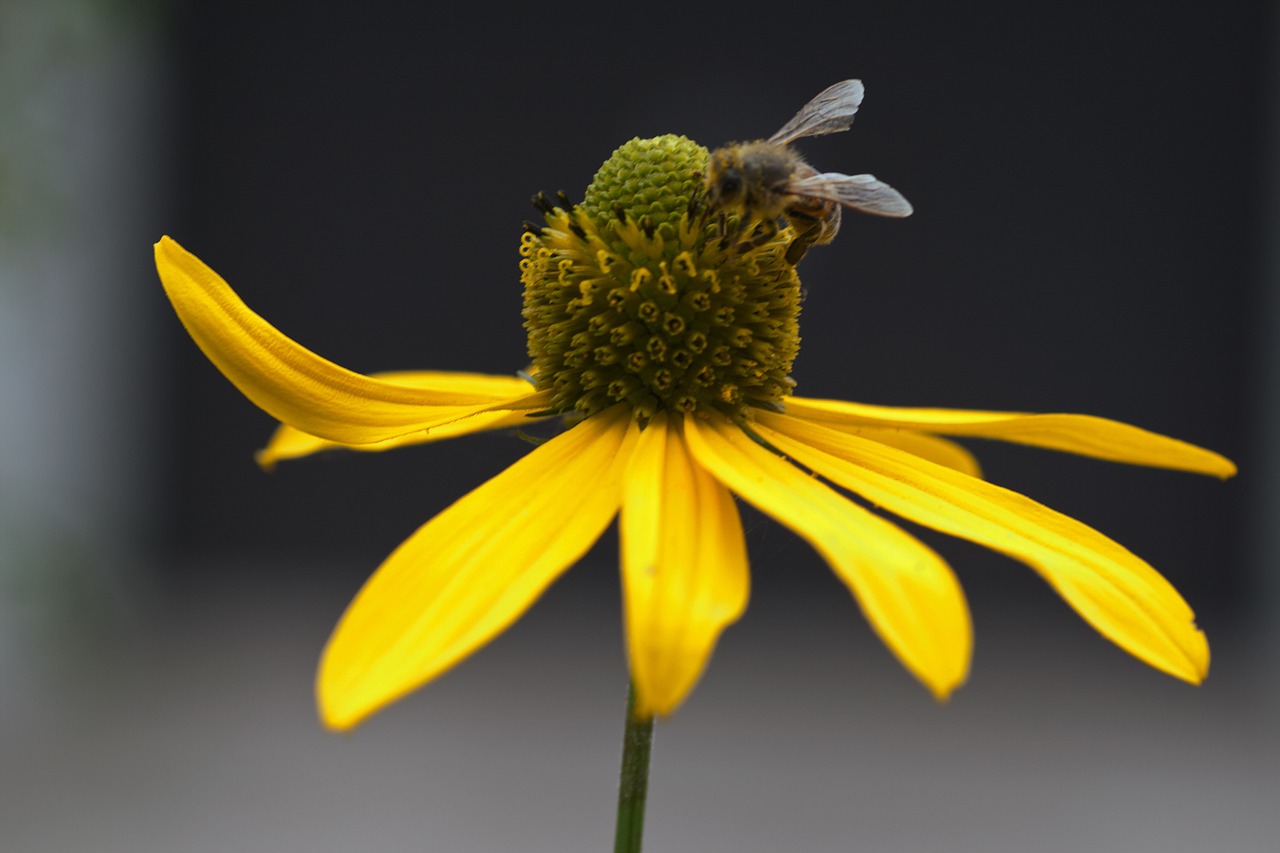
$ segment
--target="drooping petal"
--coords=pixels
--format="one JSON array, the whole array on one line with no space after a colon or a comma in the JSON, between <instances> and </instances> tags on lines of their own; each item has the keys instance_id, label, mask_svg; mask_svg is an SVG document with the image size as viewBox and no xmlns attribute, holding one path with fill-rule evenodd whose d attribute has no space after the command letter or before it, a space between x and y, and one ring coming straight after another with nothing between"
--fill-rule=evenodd
<instances>
[{"instance_id":1,"label":"drooping petal","mask_svg":"<svg viewBox=\"0 0 1280 853\"><path fill-rule=\"evenodd\" d=\"M475 414L473 406L455 407L460 419L433 427L428 431L417 431L383 441L366 444L343 444L316 437L283 423L272 435L267 445L255 455L256 462L266 470L271 470L280 461L299 458L321 451L337 449L378 452L409 445L438 441L481 431L523 426L529 423L528 413L499 410ZM528 382L518 377L430 371L405 371L373 374L371 378L441 391L477 394L507 399L526 394L531 390ZM448 407L438 407L437 416L446 417Z\"/></svg>"},{"instance_id":2,"label":"drooping petal","mask_svg":"<svg viewBox=\"0 0 1280 853\"><path fill-rule=\"evenodd\" d=\"M361 444L381 441L458 419L458 407L474 407L477 413L493 409L536 411L548 406L549 396L519 392L514 396L475 393L474 389L420 387L371 378L348 370L318 356L281 333L247 307L220 276L170 238L164 237L155 246L156 266L168 296L185 327L209 359L250 400L277 419L311 435L346 444ZM442 422L440 408L448 409Z\"/></svg>"},{"instance_id":3,"label":"drooping petal","mask_svg":"<svg viewBox=\"0 0 1280 853\"><path fill-rule=\"evenodd\" d=\"M725 420L687 418L685 438L696 461L730 489L810 542L824 557L852 591L873 628L909 670L942 700L966 678L973 640L968 610L960 585L946 563L930 549L898 527L850 501L756 443L737 426Z\"/></svg>"},{"instance_id":4,"label":"drooping petal","mask_svg":"<svg viewBox=\"0 0 1280 853\"><path fill-rule=\"evenodd\" d=\"M658 414L640 435L626 475L620 524L623 581L628 644L638 717L672 713L699 678L722 631L742 614L748 598L749 574L743 530L732 494L693 460L683 440L680 419Z\"/></svg>"},{"instance_id":5,"label":"drooping petal","mask_svg":"<svg viewBox=\"0 0 1280 853\"><path fill-rule=\"evenodd\" d=\"M1200 683L1207 671L1210 655L1204 635L1195 627L1192 609L1158 572L1126 549L1091 528L1019 494L871 442L793 417L760 413L756 425L761 438L818 473L887 510L925 526L982 544L1032 565L1096 630L1149 665L1192 683Z\"/></svg>"},{"instance_id":6,"label":"drooping petal","mask_svg":"<svg viewBox=\"0 0 1280 853\"><path fill-rule=\"evenodd\" d=\"M322 656L317 679L317 696L322 721L333 729L346 729L459 662L514 622L562 572L590 548L614 517L621 499L621 479L635 432L628 409L619 406L590 418L544 444L436 516L395 550L361 589L340 620Z\"/></svg>"},{"instance_id":7,"label":"drooping petal","mask_svg":"<svg viewBox=\"0 0 1280 853\"><path fill-rule=\"evenodd\" d=\"M1094 416L1070 414L1040 414L940 409L884 407L843 401L791 397L785 402L788 414L843 431L854 431L863 427L893 427L939 434L994 439L1063 451L1112 461L1195 472L1226 478L1236 474L1236 466L1223 456L1203 448L1127 424Z\"/></svg>"},{"instance_id":8,"label":"drooping petal","mask_svg":"<svg viewBox=\"0 0 1280 853\"><path fill-rule=\"evenodd\" d=\"M882 443L975 477L982 477L981 466L974 454L957 443L939 436L911 430L888 428L860 427L849 431L866 439Z\"/></svg>"}]
</instances>

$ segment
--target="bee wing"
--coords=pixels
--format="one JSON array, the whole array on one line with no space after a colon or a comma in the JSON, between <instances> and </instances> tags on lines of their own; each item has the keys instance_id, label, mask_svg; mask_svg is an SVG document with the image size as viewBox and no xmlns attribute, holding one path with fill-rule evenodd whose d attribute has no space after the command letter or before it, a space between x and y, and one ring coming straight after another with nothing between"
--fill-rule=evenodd
<instances>
[{"instance_id":1,"label":"bee wing","mask_svg":"<svg viewBox=\"0 0 1280 853\"><path fill-rule=\"evenodd\" d=\"M845 80L827 88L812 99L789 121L767 141L774 143L786 144L798 138L829 134L848 130L864 95L864 90L861 80Z\"/></svg>"},{"instance_id":2,"label":"bee wing","mask_svg":"<svg viewBox=\"0 0 1280 853\"><path fill-rule=\"evenodd\" d=\"M847 175L839 173L821 173L791 181L787 188L790 193L831 201L862 212L890 217L907 217L913 212L912 206L897 190L869 175Z\"/></svg>"}]
</instances>

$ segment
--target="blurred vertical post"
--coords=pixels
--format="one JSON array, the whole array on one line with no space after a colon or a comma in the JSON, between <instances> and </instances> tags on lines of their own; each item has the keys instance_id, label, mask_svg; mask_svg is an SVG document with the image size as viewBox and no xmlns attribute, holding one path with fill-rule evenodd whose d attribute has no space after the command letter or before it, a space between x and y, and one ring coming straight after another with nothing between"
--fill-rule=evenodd
<instances>
[{"instance_id":1,"label":"blurred vertical post","mask_svg":"<svg viewBox=\"0 0 1280 853\"><path fill-rule=\"evenodd\" d=\"M1262 136L1264 173L1258 177L1265 182L1264 207L1260 220L1259 250L1264 253L1259 266L1261 272L1259 308L1262 316L1257 326L1261 334L1255 395L1257 416L1249 439L1254 452L1257 484L1251 491L1252 501L1249 530L1254 588L1260 593L1253 617L1267 634L1268 647L1260 657L1270 669L1267 674L1275 694L1272 699L1280 703L1280 619L1275 618L1280 614L1280 99L1280 3L1271 3L1269 69L1264 84L1266 111L1260 118L1267 124Z\"/></svg>"},{"instance_id":2,"label":"blurred vertical post","mask_svg":"<svg viewBox=\"0 0 1280 853\"><path fill-rule=\"evenodd\" d=\"M147 460L154 456L146 315L154 285L149 260L158 190L159 39L155 14L160 4L125 0L4 0L0 5L0 686L0 718L19 712L38 681L50 649L103 620L125 601L146 525Z\"/></svg>"}]
</instances>

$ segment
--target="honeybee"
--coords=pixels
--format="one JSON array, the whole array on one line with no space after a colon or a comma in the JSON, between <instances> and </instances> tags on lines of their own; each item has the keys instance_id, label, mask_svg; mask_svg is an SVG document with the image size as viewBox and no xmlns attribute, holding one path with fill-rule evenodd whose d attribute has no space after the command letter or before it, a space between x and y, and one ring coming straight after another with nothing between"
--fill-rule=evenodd
<instances>
[{"instance_id":1,"label":"honeybee","mask_svg":"<svg viewBox=\"0 0 1280 853\"><path fill-rule=\"evenodd\" d=\"M786 261L795 266L811 246L831 243L840 228L842 207L888 217L910 216L914 208L898 191L869 175L849 175L833 172L820 173L790 147L790 143L801 138L848 131L865 92L860 80L846 80L827 88L806 104L794 117L768 139L725 145L710 154L703 194L708 213L719 213L723 233L727 213L735 211L741 215L736 232L750 235L744 246L761 245L777 233L780 219L785 219L797 232L786 253Z\"/></svg>"}]
</instances>

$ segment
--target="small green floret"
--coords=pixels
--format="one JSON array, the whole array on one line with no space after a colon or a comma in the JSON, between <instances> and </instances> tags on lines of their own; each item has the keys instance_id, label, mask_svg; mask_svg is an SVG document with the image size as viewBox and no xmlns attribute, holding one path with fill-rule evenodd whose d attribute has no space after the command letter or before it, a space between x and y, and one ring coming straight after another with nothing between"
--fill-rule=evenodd
<instances>
[{"instance_id":1,"label":"small green floret","mask_svg":"<svg viewBox=\"0 0 1280 853\"><path fill-rule=\"evenodd\" d=\"M654 226L666 239L675 238L680 217L686 213L691 200L701 193L700 171L705 168L709 157L708 150L682 136L667 135L650 139L634 139L622 146L601 166L585 193L581 208L602 228L615 217L615 211L621 209L637 222L647 215Z\"/></svg>"},{"instance_id":2,"label":"small green floret","mask_svg":"<svg viewBox=\"0 0 1280 853\"><path fill-rule=\"evenodd\" d=\"M724 223L702 213L698 205L708 150L681 136L670 135L625 143L604 163L586 191L583 203L567 209L543 202L546 226L525 232L521 245L525 326L538 389L554 391L556 409L589 415L622 401L643 423L661 409L684 413L713 408L735 417L748 417L751 406L778 409L794 384L788 375L798 349L799 277L784 257L791 234L785 230L758 247L723 237Z\"/></svg>"}]
</instances>

